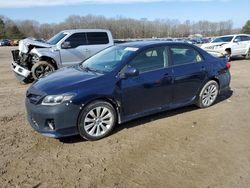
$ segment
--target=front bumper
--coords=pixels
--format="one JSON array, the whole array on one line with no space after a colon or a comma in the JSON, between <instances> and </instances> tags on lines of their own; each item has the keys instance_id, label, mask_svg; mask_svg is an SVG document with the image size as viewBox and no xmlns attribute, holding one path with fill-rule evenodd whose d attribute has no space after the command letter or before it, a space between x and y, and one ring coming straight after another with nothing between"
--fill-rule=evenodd
<instances>
[{"instance_id":1,"label":"front bumper","mask_svg":"<svg viewBox=\"0 0 250 188\"><path fill-rule=\"evenodd\" d=\"M45 106L38 104L34 104L30 102L28 98L26 98L26 102L27 118L32 128L43 135L50 137L57 138L70 136L79 134L77 126L77 122L78 116L80 112L80 107L74 104L70 103L66 105L66 103L53 106ZM51 123L52 121L54 125L54 129L51 129L51 128L48 123Z\"/></svg>"},{"instance_id":2,"label":"front bumper","mask_svg":"<svg viewBox=\"0 0 250 188\"><path fill-rule=\"evenodd\" d=\"M215 57L222 58L226 56L226 53L224 49L220 49L216 50L207 48L204 48L205 52L206 50L207 52Z\"/></svg>"},{"instance_id":3,"label":"front bumper","mask_svg":"<svg viewBox=\"0 0 250 188\"><path fill-rule=\"evenodd\" d=\"M28 83L32 81L32 77L30 69L29 71L26 67L21 66L21 59L22 59L20 55L19 54L19 50L13 50L11 51L13 60L11 64L11 68L15 74L15 75L17 78L19 80L23 82Z\"/></svg>"},{"instance_id":4,"label":"front bumper","mask_svg":"<svg viewBox=\"0 0 250 188\"><path fill-rule=\"evenodd\" d=\"M16 76L18 80L24 81L28 79L29 79L31 73L32 72L22 67L16 63L14 62L12 62L11 67Z\"/></svg>"}]
</instances>

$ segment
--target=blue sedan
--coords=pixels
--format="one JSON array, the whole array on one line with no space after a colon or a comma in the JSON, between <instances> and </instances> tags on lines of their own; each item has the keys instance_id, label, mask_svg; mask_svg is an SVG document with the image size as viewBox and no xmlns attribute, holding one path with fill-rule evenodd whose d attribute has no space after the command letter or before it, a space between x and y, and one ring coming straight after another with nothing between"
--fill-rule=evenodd
<instances>
[{"instance_id":1,"label":"blue sedan","mask_svg":"<svg viewBox=\"0 0 250 188\"><path fill-rule=\"evenodd\" d=\"M230 65L227 59L220 59L212 56L201 49L191 44L174 42L145 41L143 42L136 42L126 43L110 47L98 53L76 66L63 68L41 78L32 85L28 90L26 96L26 106L29 122L34 129L44 135L56 138L79 134L84 138L88 140L96 140L104 137L110 134L115 125L132 120L133 119L167 110L194 104L201 108L205 108L214 104L218 95L229 90L231 77L229 71Z\"/></svg>"}]
</instances>

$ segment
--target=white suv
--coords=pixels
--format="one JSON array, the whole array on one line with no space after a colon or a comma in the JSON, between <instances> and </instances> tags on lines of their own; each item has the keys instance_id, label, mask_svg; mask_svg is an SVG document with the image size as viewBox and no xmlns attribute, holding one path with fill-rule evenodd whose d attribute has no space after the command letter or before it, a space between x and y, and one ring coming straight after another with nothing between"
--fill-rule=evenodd
<instances>
[{"instance_id":1,"label":"white suv","mask_svg":"<svg viewBox=\"0 0 250 188\"><path fill-rule=\"evenodd\" d=\"M27 38L19 42L19 50L13 50L12 52L13 60L12 65L12 69L16 75L18 79L24 82L29 82L42 76L46 74L64 66L70 66L81 62L100 51L110 46L114 45L114 43L111 32L109 30L97 29L76 29L72 30L68 30L62 31L57 34L53 37L47 41L39 41L32 39Z\"/></svg>"},{"instance_id":2,"label":"white suv","mask_svg":"<svg viewBox=\"0 0 250 188\"><path fill-rule=\"evenodd\" d=\"M249 58L250 56L250 35L244 34L238 34L234 35L227 35L219 37L216 38L209 43L204 44L200 47L209 52L219 52L230 57L237 56L241 55L247 57L245 58Z\"/></svg>"}]
</instances>

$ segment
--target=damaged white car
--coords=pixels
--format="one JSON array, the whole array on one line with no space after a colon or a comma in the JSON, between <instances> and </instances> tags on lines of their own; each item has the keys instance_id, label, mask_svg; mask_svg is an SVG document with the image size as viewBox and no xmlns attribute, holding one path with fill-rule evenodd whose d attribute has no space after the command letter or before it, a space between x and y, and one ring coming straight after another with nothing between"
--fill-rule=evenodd
<instances>
[{"instance_id":1,"label":"damaged white car","mask_svg":"<svg viewBox=\"0 0 250 188\"><path fill-rule=\"evenodd\" d=\"M219 53L223 54L229 57L239 56L243 56L247 58L250 58L250 35L242 34L239 34L235 35L227 35L219 37L216 38L209 43L204 44L200 47L212 54Z\"/></svg>"},{"instance_id":2,"label":"damaged white car","mask_svg":"<svg viewBox=\"0 0 250 188\"><path fill-rule=\"evenodd\" d=\"M25 83L31 82L51 72L64 66L70 66L81 62L100 51L110 46L114 45L114 43L111 32L107 30L97 29L77 29L73 30L66 30L59 33L47 41L38 41L27 38L19 42L19 49L12 51L13 60L12 65L12 69L19 80Z\"/></svg>"}]
</instances>

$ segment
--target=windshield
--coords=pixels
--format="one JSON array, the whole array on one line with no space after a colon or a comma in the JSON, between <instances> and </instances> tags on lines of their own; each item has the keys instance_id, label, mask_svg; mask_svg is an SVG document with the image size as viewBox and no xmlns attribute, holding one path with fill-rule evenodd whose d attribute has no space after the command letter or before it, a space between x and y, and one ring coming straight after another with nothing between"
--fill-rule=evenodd
<instances>
[{"instance_id":1,"label":"windshield","mask_svg":"<svg viewBox=\"0 0 250 188\"><path fill-rule=\"evenodd\" d=\"M81 64L82 68L84 68L91 71L91 70L94 71L102 73L106 73L110 72L116 68L120 63L137 50L139 49L137 48L133 48L122 46L112 46L98 53L85 61Z\"/></svg>"},{"instance_id":2,"label":"windshield","mask_svg":"<svg viewBox=\"0 0 250 188\"><path fill-rule=\"evenodd\" d=\"M232 41L233 37L234 36L228 36L226 37L220 37L213 40L212 43L221 42L228 42Z\"/></svg>"},{"instance_id":3,"label":"windshield","mask_svg":"<svg viewBox=\"0 0 250 188\"><path fill-rule=\"evenodd\" d=\"M63 32L61 32L57 34L48 40L47 43L48 43L52 45L56 45L60 40L64 38L67 34Z\"/></svg>"}]
</instances>

